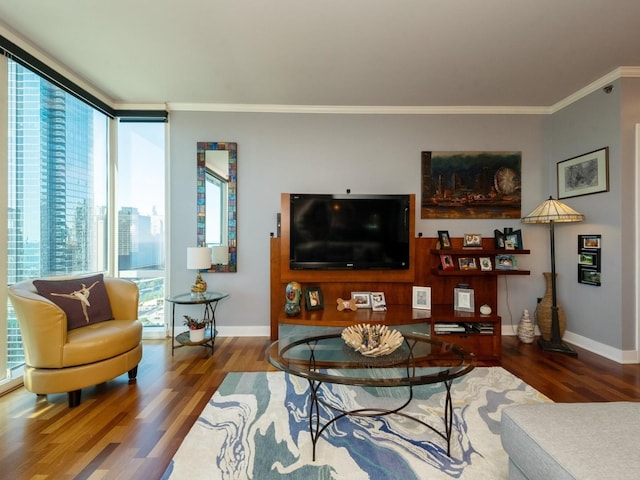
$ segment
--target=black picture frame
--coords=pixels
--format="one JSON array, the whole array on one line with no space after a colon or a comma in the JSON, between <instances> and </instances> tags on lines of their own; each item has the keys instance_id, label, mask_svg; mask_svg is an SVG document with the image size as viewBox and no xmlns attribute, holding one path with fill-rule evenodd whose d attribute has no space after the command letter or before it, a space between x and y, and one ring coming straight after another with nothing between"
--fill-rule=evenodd
<instances>
[{"instance_id":1,"label":"black picture frame","mask_svg":"<svg viewBox=\"0 0 640 480\"><path fill-rule=\"evenodd\" d=\"M504 249L505 247L505 234L501 231L497 229L494 230L495 248L498 249Z\"/></svg>"},{"instance_id":2,"label":"black picture frame","mask_svg":"<svg viewBox=\"0 0 640 480\"><path fill-rule=\"evenodd\" d=\"M504 242L509 242L507 241L513 242L514 248L516 250L523 250L523 245L522 234L520 229L516 230L509 232L504 232Z\"/></svg>"},{"instance_id":3,"label":"black picture frame","mask_svg":"<svg viewBox=\"0 0 640 480\"><path fill-rule=\"evenodd\" d=\"M595 286L601 286L602 251L601 246L602 235L597 234L589 235L578 235L578 254L577 277L577 283Z\"/></svg>"},{"instance_id":4,"label":"black picture frame","mask_svg":"<svg viewBox=\"0 0 640 480\"><path fill-rule=\"evenodd\" d=\"M591 268L578 264L578 283L596 286L601 286L601 271L596 268Z\"/></svg>"},{"instance_id":5,"label":"black picture frame","mask_svg":"<svg viewBox=\"0 0 640 480\"><path fill-rule=\"evenodd\" d=\"M322 310L324 307L322 292L320 287L309 287L305 289L305 303L306 309L310 311L317 310Z\"/></svg>"},{"instance_id":6,"label":"black picture frame","mask_svg":"<svg viewBox=\"0 0 640 480\"><path fill-rule=\"evenodd\" d=\"M600 149L577 156L557 163L557 179L558 199L563 199L573 197L605 192L609 192L609 169L608 164L609 150L608 146Z\"/></svg>"},{"instance_id":7,"label":"black picture frame","mask_svg":"<svg viewBox=\"0 0 640 480\"><path fill-rule=\"evenodd\" d=\"M439 230L438 232L438 236L440 245L440 249L446 250L447 249L452 249L451 238L450 240L449 232L447 231Z\"/></svg>"}]
</instances>

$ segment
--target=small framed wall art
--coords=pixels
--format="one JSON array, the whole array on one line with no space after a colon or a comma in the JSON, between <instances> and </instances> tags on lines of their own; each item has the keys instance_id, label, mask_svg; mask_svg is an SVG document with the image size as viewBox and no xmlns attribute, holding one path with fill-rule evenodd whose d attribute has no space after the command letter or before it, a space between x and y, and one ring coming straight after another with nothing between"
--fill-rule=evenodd
<instances>
[{"instance_id":1,"label":"small framed wall art","mask_svg":"<svg viewBox=\"0 0 640 480\"><path fill-rule=\"evenodd\" d=\"M609 191L608 166L608 147L600 149L562 161L557 163L557 173L558 199L562 199L567 198L604 192Z\"/></svg>"},{"instance_id":2,"label":"small framed wall art","mask_svg":"<svg viewBox=\"0 0 640 480\"><path fill-rule=\"evenodd\" d=\"M601 235L578 235L578 263L577 270L579 283L596 286L601 286L601 266L602 262L601 255Z\"/></svg>"}]
</instances>

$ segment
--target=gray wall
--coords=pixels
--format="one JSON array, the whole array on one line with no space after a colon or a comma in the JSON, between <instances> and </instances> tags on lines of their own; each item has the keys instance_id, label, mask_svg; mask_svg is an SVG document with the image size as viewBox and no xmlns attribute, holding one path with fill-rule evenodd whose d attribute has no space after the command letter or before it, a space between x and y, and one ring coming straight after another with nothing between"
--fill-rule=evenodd
<instances>
[{"instance_id":1,"label":"gray wall","mask_svg":"<svg viewBox=\"0 0 640 480\"><path fill-rule=\"evenodd\" d=\"M616 88L612 94L603 98L595 94L553 116L521 115L360 115L232 113L172 111L170 118L170 293L186 292L194 274L185 268L186 248L195 244L196 232L195 205L195 149L197 141L233 141L238 143L238 274L205 274L211 289L227 289L232 295L218 309L218 321L222 335L267 334L269 323L269 233L275 231L281 192L343 192L349 187L353 193L415 193L420 198L420 151L427 150L522 150L523 194L522 216L528 213L552 193L556 197L555 162L608 145L612 148L612 192L580 198L569 203L588 217L586 223L558 226L557 231L559 294L568 318L568 334L576 333L574 340L593 341L597 350L599 342L617 349L622 348L620 319L621 276L611 272L620 270L620 215L615 207L620 205L618 159L620 155L620 91ZM521 224L518 220L417 220L416 231L434 237L438 229L448 230L453 237L472 231L491 237L495 228L522 228L524 247L532 250L532 255L519 257L519 267L531 270L531 277L500 277L498 313L503 317L503 331L513 333L524 308L535 311L536 299L544 294L543 272L549 270L549 235L546 226ZM607 264L601 289L576 283L577 233L602 233ZM599 320L605 313L613 327Z\"/></svg>"},{"instance_id":2,"label":"gray wall","mask_svg":"<svg viewBox=\"0 0 640 480\"><path fill-rule=\"evenodd\" d=\"M546 188L542 188L544 157L542 149L543 116L431 116L215 113L214 112L171 112L170 123L170 193L171 231L170 293L186 291L194 275L185 268L186 248L195 244L196 232L195 205L195 149L197 141L236 141L238 145L238 274L205 274L209 287L229 290L232 296L220 306L218 318L222 333L247 334L256 332L255 326L263 327L265 334L269 323L269 233L274 232L281 192L343 192L349 187L353 193L416 193L419 200L420 184L420 152L424 150L520 150L523 156L523 214L533 209L546 194ZM541 272L546 268L534 256L521 258L521 267L533 269L532 277L510 277L500 281L500 290L508 289L509 306L504 291L500 293L499 312L508 326L511 321L516 325L524 308L535 309L535 298L542 295L544 288ZM492 237L494 228L523 228L525 246L535 252L547 246L546 229L522 225L517 221L482 220L452 221L421 220L417 218L416 231L434 237L438 229L446 229L455 237L471 231Z\"/></svg>"},{"instance_id":3,"label":"gray wall","mask_svg":"<svg viewBox=\"0 0 640 480\"><path fill-rule=\"evenodd\" d=\"M636 293L636 234L635 193L636 187L635 160L635 124L640 122L640 81L633 79L614 82L614 88L610 95L598 90L550 117L546 131L547 145L545 154L551 171L555 171L557 162L604 147L609 146L609 192L566 199L566 203L585 215L585 223L558 225L556 231L558 270L564 274L559 279L558 295L567 315L567 327L572 333L566 338L590 347L590 342L597 342L631 354L636 347L637 334L635 309ZM598 287L580 284L576 281L576 251L578 234L602 234L602 286ZM551 191L556 192L555 174L551 180Z\"/></svg>"}]
</instances>

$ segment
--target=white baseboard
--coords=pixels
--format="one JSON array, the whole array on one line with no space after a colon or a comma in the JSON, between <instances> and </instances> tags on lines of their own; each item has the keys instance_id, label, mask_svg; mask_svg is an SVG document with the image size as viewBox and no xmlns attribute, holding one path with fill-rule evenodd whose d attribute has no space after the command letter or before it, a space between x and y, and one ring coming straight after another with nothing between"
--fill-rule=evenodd
<instances>
[{"instance_id":1,"label":"white baseboard","mask_svg":"<svg viewBox=\"0 0 640 480\"><path fill-rule=\"evenodd\" d=\"M632 350L627 351L615 348L610 346L573 333L567 330L563 336L563 340L570 344L575 345L596 354L621 364L635 364L640 363L640 351ZM514 336L515 333L510 325L502 325L502 336ZM540 334L536 325L536 335Z\"/></svg>"}]
</instances>

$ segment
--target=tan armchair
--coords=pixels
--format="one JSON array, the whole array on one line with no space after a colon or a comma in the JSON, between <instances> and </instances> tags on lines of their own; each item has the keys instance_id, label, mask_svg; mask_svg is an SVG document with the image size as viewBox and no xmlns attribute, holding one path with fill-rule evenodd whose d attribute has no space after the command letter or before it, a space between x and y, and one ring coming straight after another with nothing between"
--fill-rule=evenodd
<instances>
[{"instance_id":1,"label":"tan armchair","mask_svg":"<svg viewBox=\"0 0 640 480\"><path fill-rule=\"evenodd\" d=\"M135 381L137 366L142 356L142 324L137 320L139 292L136 284L128 280L104 277L104 283L114 319L86 325L71 330L67 330L67 315L59 306L39 294L32 281L24 281L9 287L8 293L18 320L22 336L25 356L24 382L26 389L39 395L67 392L69 407L80 405L82 388L99 384L128 372L130 381Z\"/></svg>"}]
</instances>

